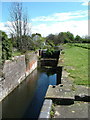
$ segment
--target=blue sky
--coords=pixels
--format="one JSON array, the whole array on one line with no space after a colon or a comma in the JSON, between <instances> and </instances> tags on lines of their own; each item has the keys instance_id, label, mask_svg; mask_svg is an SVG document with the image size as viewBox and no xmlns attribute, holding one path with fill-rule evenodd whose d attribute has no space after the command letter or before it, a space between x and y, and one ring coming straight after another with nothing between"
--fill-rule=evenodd
<instances>
[{"instance_id":1,"label":"blue sky","mask_svg":"<svg viewBox=\"0 0 90 120\"><path fill-rule=\"evenodd\" d=\"M60 32L64 32L69 31L73 33L75 35L79 34L81 36L87 35L88 33L88 9L87 2L23 2L23 6L27 9L30 22L29 24L33 27L31 29L32 33L38 32L42 34L44 36L46 36L51 33L54 34L58 34ZM11 6L11 2L3 2L1 3L2 9L2 11L0 25L1 26L0 28L8 33L7 27L5 27L8 22L10 17L9 16L9 10Z\"/></svg>"}]
</instances>

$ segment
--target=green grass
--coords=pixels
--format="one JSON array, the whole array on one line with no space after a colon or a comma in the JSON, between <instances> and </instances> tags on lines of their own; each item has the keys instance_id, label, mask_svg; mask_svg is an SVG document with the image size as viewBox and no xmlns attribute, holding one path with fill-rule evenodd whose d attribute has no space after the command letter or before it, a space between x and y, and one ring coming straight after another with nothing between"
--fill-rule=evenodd
<instances>
[{"instance_id":1,"label":"green grass","mask_svg":"<svg viewBox=\"0 0 90 120\"><path fill-rule=\"evenodd\" d=\"M20 56L22 53L18 51L16 51L12 53L12 56Z\"/></svg>"},{"instance_id":2,"label":"green grass","mask_svg":"<svg viewBox=\"0 0 90 120\"><path fill-rule=\"evenodd\" d=\"M55 113L55 108L54 104L52 104L50 114L51 118L53 118Z\"/></svg>"},{"instance_id":3,"label":"green grass","mask_svg":"<svg viewBox=\"0 0 90 120\"><path fill-rule=\"evenodd\" d=\"M25 53L23 53L17 50L18 51L14 51L12 54L13 58L15 56L25 55ZM36 51L29 51L31 50L27 51L27 53L31 53Z\"/></svg>"},{"instance_id":4,"label":"green grass","mask_svg":"<svg viewBox=\"0 0 90 120\"><path fill-rule=\"evenodd\" d=\"M71 66L72 69L67 69L67 70L70 74L70 78L71 76L74 80L74 83L78 85L88 85L89 84L90 86L90 82L88 80L88 49L85 49L81 47L71 46L70 47L67 43L67 45L65 45L65 49L64 60L64 65L67 66Z\"/></svg>"},{"instance_id":5,"label":"green grass","mask_svg":"<svg viewBox=\"0 0 90 120\"><path fill-rule=\"evenodd\" d=\"M90 49L90 44L88 43L77 43L73 44L79 47L82 47L88 49Z\"/></svg>"}]
</instances>

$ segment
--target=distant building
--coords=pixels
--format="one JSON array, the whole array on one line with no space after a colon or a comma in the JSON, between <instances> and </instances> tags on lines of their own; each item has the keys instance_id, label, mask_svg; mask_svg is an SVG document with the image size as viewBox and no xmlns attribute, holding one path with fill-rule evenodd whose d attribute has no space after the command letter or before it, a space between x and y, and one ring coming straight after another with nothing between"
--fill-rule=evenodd
<instances>
[{"instance_id":1,"label":"distant building","mask_svg":"<svg viewBox=\"0 0 90 120\"><path fill-rule=\"evenodd\" d=\"M40 38L40 36L39 35L35 35L32 39L35 41L39 40Z\"/></svg>"},{"instance_id":2,"label":"distant building","mask_svg":"<svg viewBox=\"0 0 90 120\"><path fill-rule=\"evenodd\" d=\"M35 41L40 40L41 36L41 34L37 33L36 34L32 34L32 39Z\"/></svg>"}]
</instances>

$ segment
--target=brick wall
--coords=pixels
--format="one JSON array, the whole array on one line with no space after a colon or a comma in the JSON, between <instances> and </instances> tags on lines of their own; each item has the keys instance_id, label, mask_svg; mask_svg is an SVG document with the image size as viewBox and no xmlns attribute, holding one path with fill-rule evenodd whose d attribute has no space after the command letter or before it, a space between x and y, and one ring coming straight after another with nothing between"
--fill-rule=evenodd
<instances>
[{"instance_id":1,"label":"brick wall","mask_svg":"<svg viewBox=\"0 0 90 120\"><path fill-rule=\"evenodd\" d=\"M32 53L28 53L27 56L28 60L27 61L29 62L26 62L26 76L30 74L37 66L37 55L38 57L37 53L31 52Z\"/></svg>"}]
</instances>

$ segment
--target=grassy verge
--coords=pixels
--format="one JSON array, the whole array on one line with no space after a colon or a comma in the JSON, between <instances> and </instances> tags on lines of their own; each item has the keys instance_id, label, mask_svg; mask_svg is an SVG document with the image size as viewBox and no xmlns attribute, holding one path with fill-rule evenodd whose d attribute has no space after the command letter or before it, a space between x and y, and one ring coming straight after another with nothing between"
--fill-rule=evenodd
<instances>
[{"instance_id":1,"label":"grassy verge","mask_svg":"<svg viewBox=\"0 0 90 120\"><path fill-rule=\"evenodd\" d=\"M67 69L66 70L70 73L70 78L71 76L74 80L74 83L78 85L89 85L90 87L90 83L88 79L88 49L85 49L81 47L73 46L71 44L71 46L67 44L66 46L65 44L65 48L64 61L64 66L69 66L65 68Z\"/></svg>"},{"instance_id":2,"label":"grassy verge","mask_svg":"<svg viewBox=\"0 0 90 120\"><path fill-rule=\"evenodd\" d=\"M15 56L25 55L26 54L21 52L17 50L13 52L12 54L13 58ZM35 52L36 51L32 51L30 50L26 52L29 53Z\"/></svg>"},{"instance_id":3,"label":"grassy verge","mask_svg":"<svg viewBox=\"0 0 90 120\"><path fill-rule=\"evenodd\" d=\"M18 51L16 51L12 53L12 56L20 56L22 53Z\"/></svg>"},{"instance_id":4,"label":"grassy verge","mask_svg":"<svg viewBox=\"0 0 90 120\"><path fill-rule=\"evenodd\" d=\"M90 49L90 44L88 43L75 43L74 45L78 47L81 47L86 49Z\"/></svg>"}]
</instances>

